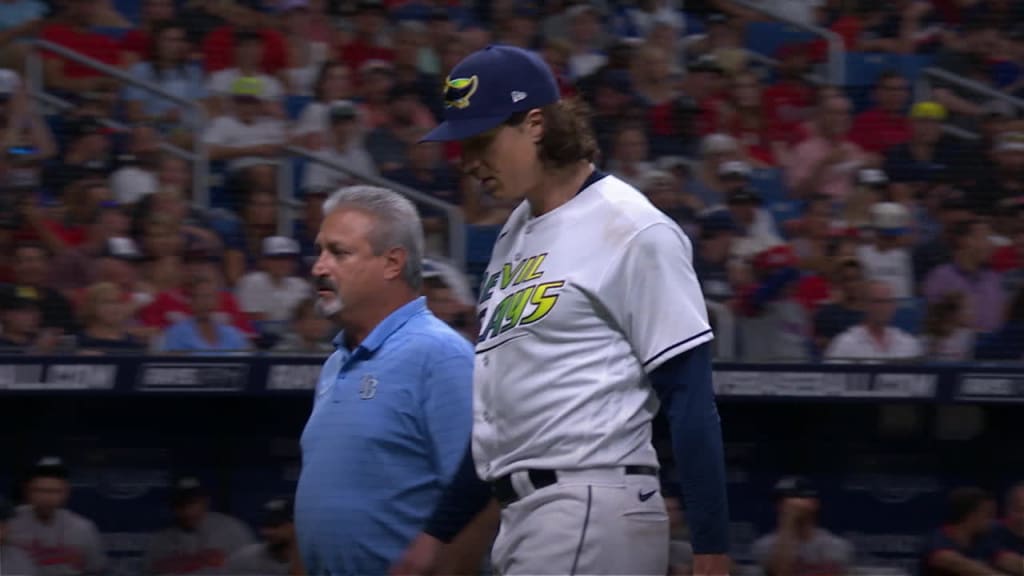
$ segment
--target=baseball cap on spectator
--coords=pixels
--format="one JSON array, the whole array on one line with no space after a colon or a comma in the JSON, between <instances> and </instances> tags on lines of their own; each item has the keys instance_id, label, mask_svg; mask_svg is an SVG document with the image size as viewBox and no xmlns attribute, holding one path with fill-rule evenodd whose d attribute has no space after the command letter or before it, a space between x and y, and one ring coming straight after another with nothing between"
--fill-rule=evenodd
<instances>
[{"instance_id":1,"label":"baseball cap on spectator","mask_svg":"<svg viewBox=\"0 0 1024 576\"><path fill-rule=\"evenodd\" d=\"M700 230L702 236L725 232L735 232L737 228L735 221L729 211L725 209L720 208L705 212L698 216L697 220Z\"/></svg>"},{"instance_id":2,"label":"baseball cap on spectator","mask_svg":"<svg viewBox=\"0 0 1024 576\"><path fill-rule=\"evenodd\" d=\"M608 70L601 76L601 86L609 88L621 94L629 95L633 93L633 88L631 79L629 73L623 70Z\"/></svg>"},{"instance_id":3,"label":"baseball cap on spectator","mask_svg":"<svg viewBox=\"0 0 1024 576\"><path fill-rule=\"evenodd\" d=\"M724 178L732 178L749 179L752 169L749 163L742 160L726 161L720 165L718 172L719 177Z\"/></svg>"},{"instance_id":4,"label":"baseball cap on spectator","mask_svg":"<svg viewBox=\"0 0 1024 576\"><path fill-rule=\"evenodd\" d=\"M947 112L945 107L937 102L929 101L916 102L911 108L909 116L913 119L925 120L942 121L947 118Z\"/></svg>"},{"instance_id":5,"label":"baseball cap on spectator","mask_svg":"<svg viewBox=\"0 0 1024 576\"><path fill-rule=\"evenodd\" d=\"M172 486L171 499L172 506L176 507L189 502L195 499L205 497L207 494L199 479L193 476L184 476L176 480Z\"/></svg>"},{"instance_id":6,"label":"baseball cap on spectator","mask_svg":"<svg viewBox=\"0 0 1024 576\"><path fill-rule=\"evenodd\" d=\"M410 97L418 99L420 95L420 89L417 85L410 83L397 83L392 88L390 92L390 100L393 102L405 97Z\"/></svg>"},{"instance_id":7,"label":"baseball cap on spectator","mask_svg":"<svg viewBox=\"0 0 1024 576\"><path fill-rule=\"evenodd\" d=\"M5 100L11 97L17 90L20 84L20 77L16 71L8 69L0 69L0 100Z\"/></svg>"},{"instance_id":8,"label":"baseball cap on spectator","mask_svg":"<svg viewBox=\"0 0 1024 576\"><path fill-rule=\"evenodd\" d=\"M808 478L801 476L790 476L779 479L776 483L773 489L776 499L797 498L818 498L819 493L813 482Z\"/></svg>"},{"instance_id":9,"label":"baseball cap on spectator","mask_svg":"<svg viewBox=\"0 0 1024 576\"><path fill-rule=\"evenodd\" d=\"M1016 119L1018 114L1015 106L1005 100L995 99L988 102L983 106L984 116L988 119Z\"/></svg>"},{"instance_id":10,"label":"baseball cap on spectator","mask_svg":"<svg viewBox=\"0 0 1024 576\"><path fill-rule=\"evenodd\" d=\"M282 236L272 236L264 239L262 245L262 253L264 257L271 258L289 258L299 255L301 251L298 242L290 238Z\"/></svg>"},{"instance_id":11,"label":"baseball cap on spectator","mask_svg":"<svg viewBox=\"0 0 1024 576\"><path fill-rule=\"evenodd\" d=\"M701 155L706 156L712 154L718 154L734 152L739 149L738 143L736 139L730 135L721 133L716 133L705 136L701 142Z\"/></svg>"},{"instance_id":12,"label":"baseball cap on spectator","mask_svg":"<svg viewBox=\"0 0 1024 576\"><path fill-rule=\"evenodd\" d=\"M357 3L356 8L359 12L374 11L381 11L386 12L387 9L385 3L381 0L361 0Z\"/></svg>"},{"instance_id":13,"label":"baseball cap on spectator","mask_svg":"<svg viewBox=\"0 0 1024 576\"><path fill-rule=\"evenodd\" d=\"M294 507L291 498L276 498L266 502L262 507L262 511L260 525L264 527L274 527L293 522L294 517L293 512Z\"/></svg>"},{"instance_id":14,"label":"baseball cap on spectator","mask_svg":"<svg viewBox=\"0 0 1024 576\"><path fill-rule=\"evenodd\" d=\"M950 211L971 210L971 205L965 192L959 189L953 188L938 191L939 195L939 209L943 211Z\"/></svg>"},{"instance_id":15,"label":"baseball cap on spectator","mask_svg":"<svg viewBox=\"0 0 1024 576\"><path fill-rule=\"evenodd\" d=\"M66 465L60 457L50 455L42 457L34 463L30 475L31 478L52 478L67 479L69 476L69 471Z\"/></svg>"},{"instance_id":16,"label":"baseball cap on spectator","mask_svg":"<svg viewBox=\"0 0 1024 576\"><path fill-rule=\"evenodd\" d=\"M16 310L37 309L41 306L41 294L35 288L24 286L7 285L0 289L0 301L3 309L12 311Z\"/></svg>"},{"instance_id":17,"label":"baseball cap on spectator","mask_svg":"<svg viewBox=\"0 0 1024 576\"><path fill-rule=\"evenodd\" d=\"M716 12L711 14L707 17L705 21L708 26L725 24L730 21L729 17L724 13Z\"/></svg>"},{"instance_id":18,"label":"baseball cap on spectator","mask_svg":"<svg viewBox=\"0 0 1024 576\"><path fill-rule=\"evenodd\" d=\"M370 59L365 61L359 69L360 75L367 75L373 73L393 74L394 69L393 64L385 60L379 59Z\"/></svg>"},{"instance_id":19,"label":"baseball cap on spectator","mask_svg":"<svg viewBox=\"0 0 1024 576\"><path fill-rule=\"evenodd\" d=\"M566 9L565 14L567 18L572 19L584 14L591 13L596 15L600 15L600 13L596 6L594 6L588 3L578 3L571 6Z\"/></svg>"},{"instance_id":20,"label":"baseball cap on spectator","mask_svg":"<svg viewBox=\"0 0 1024 576\"><path fill-rule=\"evenodd\" d=\"M330 120L333 122L350 120L355 119L358 115L358 110L353 102L346 100L337 100L330 103L328 111Z\"/></svg>"},{"instance_id":21,"label":"baseball cap on spectator","mask_svg":"<svg viewBox=\"0 0 1024 576\"><path fill-rule=\"evenodd\" d=\"M520 0L515 2L514 2L511 13L511 17L533 20L537 18L540 13L534 3L527 0Z\"/></svg>"},{"instance_id":22,"label":"baseball cap on spectator","mask_svg":"<svg viewBox=\"0 0 1024 576\"><path fill-rule=\"evenodd\" d=\"M872 226L878 234L889 236L898 236L907 233L910 220L910 216L909 212L903 205L893 202L881 202L873 205L870 210Z\"/></svg>"},{"instance_id":23,"label":"baseball cap on spectator","mask_svg":"<svg viewBox=\"0 0 1024 576\"><path fill-rule=\"evenodd\" d=\"M687 66L687 70L691 73L701 73L724 74L725 70L714 54L704 54L693 59Z\"/></svg>"},{"instance_id":24,"label":"baseball cap on spectator","mask_svg":"<svg viewBox=\"0 0 1024 576\"><path fill-rule=\"evenodd\" d=\"M100 256L124 261L135 262L142 259L142 254L134 240L128 237L112 237L105 242L102 250Z\"/></svg>"},{"instance_id":25,"label":"baseball cap on spectator","mask_svg":"<svg viewBox=\"0 0 1024 576\"><path fill-rule=\"evenodd\" d=\"M67 123L63 128L64 135L71 139L76 139L94 135L108 135L114 131L105 126L96 118L90 115L86 115Z\"/></svg>"},{"instance_id":26,"label":"baseball cap on spectator","mask_svg":"<svg viewBox=\"0 0 1024 576\"><path fill-rule=\"evenodd\" d=\"M879 187L885 186L889 183L889 179L887 175L883 170L875 168L861 168L857 174L857 183L862 186Z\"/></svg>"},{"instance_id":27,"label":"baseball cap on spectator","mask_svg":"<svg viewBox=\"0 0 1024 576\"><path fill-rule=\"evenodd\" d=\"M263 79L257 76L240 76L233 81L230 86L230 94L235 98L241 100L261 100L265 92Z\"/></svg>"},{"instance_id":28,"label":"baseball cap on spectator","mask_svg":"<svg viewBox=\"0 0 1024 576\"><path fill-rule=\"evenodd\" d=\"M726 200L726 204L733 205L756 204L761 204L763 200L756 190L749 186L745 186L732 192Z\"/></svg>"},{"instance_id":29,"label":"baseball cap on spectator","mask_svg":"<svg viewBox=\"0 0 1024 576\"><path fill-rule=\"evenodd\" d=\"M287 12L298 9L308 9L309 5L308 0L281 0L278 6L278 11L283 12Z\"/></svg>"},{"instance_id":30,"label":"baseball cap on spectator","mask_svg":"<svg viewBox=\"0 0 1024 576\"><path fill-rule=\"evenodd\" d=\"M797 257L791 246L787 244L778 244L757 253L752 260L752 265L755 270L760 273L770 273L789 268L795 268L798 263Z\"/></svg>"},{"instance_id":31,"label":"baseball cap on spectator","mask_svg":"<svg viewBox=\"0 0 1024 576\"><path fill-rule=\"evenodd\" d=\"M669 172L662 170L653 169L646 172L640 180L639 185L639 189L644 192L646 192L655 186L666 184L673 184L675 180L674 176Z\"/></svg>"},{"instance_id":32,"label":"baseball cap on spectator","mask_svg":"<svg viewBox=\"0 0 1024 576\"><path fill-rule=\"evenodd\" d=\"M236 44L248 41L263 41L263 36L258 29L247 27L243 27L235 30L233 34L233 38Z\"/></svg>"},{"instance_id":33,"label":"baseball cap on spectator","mask_svg":"<svg viewBox=\"0 0 1024 576\"><path fill-rule=\"evenodd\" d=\"M553 104L560 99L560 90L555 77L547 63L536 53L516 47L504 45L491 45L468 56L455 66L446 80L444 92L444 120L420 141L443 141L462 140L498 127L514 114Z\"/></svg>"},{"instance_id":34,"label":"baseball cap on spectator","mask_svg":"<svg viewBox=\"0 0 1024 576\"><path fill-rule=\"evenodd\" d=\"M1001 135L995 148L996 152L1019 152L1024 151L1024 132L1015 132L1008 132Z\"/></svg>"},{"instance_id":35,"label":"baseball cap on spectator","mask_svg":"<svg viewBox=\"0 0 1024 576\"><path fill-rule=\"evenodd\" d=\"M442 272L436 262L430 259L424 259L422 263L422 275L423 279L442 278Z\"/></svg>"}]
</instances>

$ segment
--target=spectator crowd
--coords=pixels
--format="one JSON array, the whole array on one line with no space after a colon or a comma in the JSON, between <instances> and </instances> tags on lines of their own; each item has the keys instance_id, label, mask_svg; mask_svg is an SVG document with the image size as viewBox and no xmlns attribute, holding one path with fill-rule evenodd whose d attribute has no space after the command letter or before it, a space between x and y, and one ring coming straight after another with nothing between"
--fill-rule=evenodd
<instances>
[{"instance_id":1,"label":"spectator crowd","mask_svg":"<svg viewBox=\"0 0 1024 576\"><path fill-rule=\"evenodd\" d=\"M444 72L471 51L497 41L538 51L557 74L564 94L587 101L601 150L599 167L638 187L687 231L717 337L718 358L753 361L1021 359L1024 354L1024 122L1012 100L974 98L957 84L936 82L928 93L910 89L918 79L900 67L879 71L869 89L826 82L827 51L820 41L784 41L766 62L747 50L747 33L771 19L739 2L653 0L631 3L505 0L475 4L434 0L333 2L306 0L185 3L145 0L130 14L112 0L6 0L0 25L0 130L4 139L0 235L0 343L9 351L104 353L112 350L176 353L325 352L331 328L316 317L309 275L322 200L335 188L378 176L459 208L473 229L500 226L514 205L488 196L459 170L459 146L417 142L439 120ZM1023 85L1024 41L1017 24L1020 2L1005 0L946 0L786 2L762 2L768 11L839 33L847 51L919 57L991 89L1015 95ZM472 270L455 270L440 256L425 265L432 279L425 288L433 310L474 339ZM118 77L49 49L39 49L46 100L38 100L24 73L36 52L24 41L36 37L118 70ZM425 204L420 210L434 255L450 240L444 212ZM201 153L210 159L208 178L196 178L195 158Z\"/></svg>"}]
</instances>

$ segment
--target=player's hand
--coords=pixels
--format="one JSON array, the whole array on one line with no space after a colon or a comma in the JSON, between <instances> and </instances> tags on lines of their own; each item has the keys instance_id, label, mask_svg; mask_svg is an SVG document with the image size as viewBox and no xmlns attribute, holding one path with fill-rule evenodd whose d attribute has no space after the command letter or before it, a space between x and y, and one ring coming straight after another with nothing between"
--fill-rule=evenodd
<instances>
[{"instance_id":1,"label":"player's hand","mask_svg":"<svg viewBox=\"0 0 1024 576\"><path fill-rule=\"evenodd\" d=\"M694 555L692 572L693 576L728 576L731 563L729 557L723 554L702 554L698 555Z\"/></svg>"},{"instance_id":2,"label":"player's hand","mask_svg":"<svg viewBox=\"0 0 1024 576\"><path fill-rule=\"evenodd\" d=\"M430 576L436 568L438 558L443 545L441 541L427 534L423 533L416 538L400 559L391 569L389 573L390 576Z\"/></svg>"}]
</instances>

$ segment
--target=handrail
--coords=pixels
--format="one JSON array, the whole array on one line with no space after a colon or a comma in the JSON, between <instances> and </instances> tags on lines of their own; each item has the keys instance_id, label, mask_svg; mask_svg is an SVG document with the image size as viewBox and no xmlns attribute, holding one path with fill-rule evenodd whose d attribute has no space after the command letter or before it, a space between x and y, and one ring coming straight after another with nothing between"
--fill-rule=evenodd
<instances>
[{"instance_id":1,"label":"handrail","mask_svg":"<svg viewBox=\"0 0 1024 576\"><path fill-rule=\"evenodd\" d=\"M74 105L59 97L42 91L30 91L30 95L47 105L57 108L62 111L74 108ZM190 151L186 150L168 142L159 142L159 149L187 161L192 162L196 160L197 155ZM127 130L128 126L120 122L110 119L102 119L101 123L107 127L122 131Z\"/></svg>"},{"instance_id":2,"label":"handrail","mask_svg":"<svg viewBox=\"0 0 1024 576\"><path fill-rule=\"evenodd\" d=\"M195 124L193 132L193 197L199 204L209 206L209 189L207 180L209 171L207 155L202 140L202 128L205 124L205 111L202 106L195 102L176 95L153 83L136 78L120 69L113 67L58 44L40 39L32 39L27 42L34 49L29 52L27 66L27 76L32 91L36 93L42 92L44 88L42 60L39 51L44 50L55 54L125 83L141 89L189 109L194 114Z\"/></svg>"},{"instance_id":3,"label":"handrail","mask_svg":"<svg viewBox=\"0 0 1024 576\"><path fill-rule=\"evenodd\" d=\"M368 174L355 170L339 162L321 157L316 152L290 144L285 149L286 153L294 155L338 171L372 185L390 189L407 197L414 202L436 208L445 212L448 226L449 259L463 270L466 264L466 229L465 220L461 209L455 205L435 198L416 190L379 176Z\"/></svg>"},{"instance_id":4,"label":"handrail","mask_svg":"<svg viewBox=\"0 0 1024 576\"><path fill-rule=\"evenodd\" d=\"M776 59L749 49L744 49L744 55L758 63L766 65L775 68L779 68L780 62ZM823 84L826 79L819 75L814 73L808 73L803 75L803 78L808 81L815 84Z\"/></svg>"},{"instance_id":5,"label":"handrail","mask_svg":"<svg viewBox=\"0 0 1024 576\"><path fill-rule=\"evenodd\" d=\"M955 84L962 88L967 89L991 98L1005 101L1019 108L1024 109L1024 100L976 82L951 73L945 70L933 67L929 67L924 70L924 75L935 77L947 82Z\"/></svg>"},{"instance_id":6,"label":"handrail","mask_svg":"<svg viewBox=\"0 0 1024 576\"><path fill-rule=\"evenodd\" d=\"M753 2L749 0L731 0L736 4L745 8L762 14L822 37L827 41L829 60L829 78L834 85L842 87L845 83L845 48L842 38L836 33L830 30L816 26L790 20L779 12Z\"/></svg>"}]
</instances>

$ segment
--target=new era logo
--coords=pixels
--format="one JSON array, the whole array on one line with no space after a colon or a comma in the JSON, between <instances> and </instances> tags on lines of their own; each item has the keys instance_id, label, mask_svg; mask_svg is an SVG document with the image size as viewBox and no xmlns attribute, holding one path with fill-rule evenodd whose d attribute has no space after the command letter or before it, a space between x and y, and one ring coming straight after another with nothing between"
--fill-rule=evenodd
<instances>
[{"instance_id":1,"label":"new era logo","mask_svg":"<svg viewBox=\"0 0 1024 576\"><path fill-rule=\"evenodd\" d=\"M511 94L512 101L515 103L521 101L527 97L527 93L520 91L512 91Z\"/></svg>"}]
</instances>

